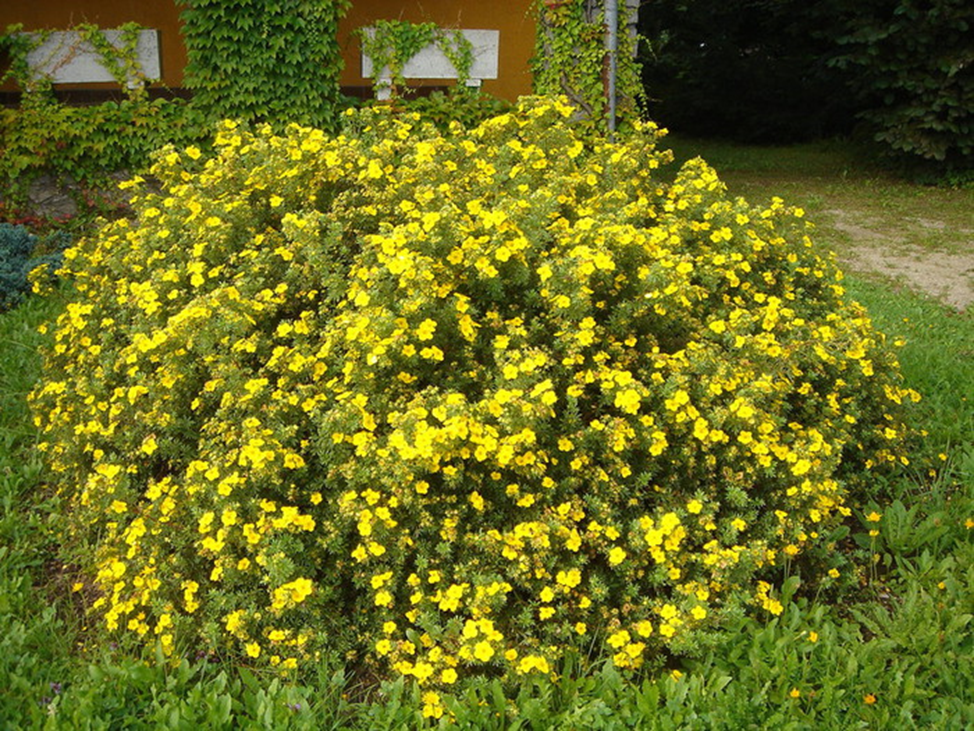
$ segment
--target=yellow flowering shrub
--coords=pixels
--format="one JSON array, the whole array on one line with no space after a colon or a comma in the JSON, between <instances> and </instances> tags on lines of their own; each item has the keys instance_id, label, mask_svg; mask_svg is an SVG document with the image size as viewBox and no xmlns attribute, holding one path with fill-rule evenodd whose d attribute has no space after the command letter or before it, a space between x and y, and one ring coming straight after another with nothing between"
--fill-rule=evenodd
<instances>
[{"instance_id":1,"label":"yellow flowering shrub","mask_svg":"<svg viewBox=\"0 0 974 731\"><path fill-rule=\"evenodd\" d=\"M281 135L223 124L209 161L194 150L163 150L152 172L160 186L133 181L135 220L113 222L65 255L78 292L57 323L56 340L32 400L45 451L68 509L64 537L89 575L93 608L107 629L171 653L200 646L282 668L296 667L324 650L351 653L385 673L406 675L432 687L449 686L467 674L550 674L564 651L597 643L622 667L636 667L664 648L679 650L728 611L781 612L769 568L825 541L873 470L900 461L906 429L899 412L917 395L899 385L895 359L860 307L846 300L834 262L813 246L802 213L774 199L766 209L729 197L712 169L694 159L667 182L660 130L646 123L618 143L580 141L570 123L572 109L558 100L527 100L511 113L444 136L410 118L352 112L343 136L294 126Z\"/></svg>"}]
</instances>

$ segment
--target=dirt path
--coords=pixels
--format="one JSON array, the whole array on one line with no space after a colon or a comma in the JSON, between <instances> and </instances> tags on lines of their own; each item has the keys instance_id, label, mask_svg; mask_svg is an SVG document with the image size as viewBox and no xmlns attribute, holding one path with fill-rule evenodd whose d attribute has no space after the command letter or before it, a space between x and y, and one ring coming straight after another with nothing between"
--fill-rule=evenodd
<instances>
[{"instance_id":1,"label":"dirt path","mask_svg":"<svg viewBox=\"0 0 974 731\"><path fill-rule=\"evenodd\" d=\"M910 288L938 299L958 311L966 311L974 302L974 229L967 231L969 245L962 251L947 251L923 248L907 243L898 237L895 230L881 230L877 222L861 215L837 209L823 211L831 220L832 227L848 238L848 243L839 249L839 259L842 266L849 271L868 274L876 274L905 283ZM932 219L917 219L912 225L927 228L933 233L943 228L943 223Z\"/></svg>"}]
</instances>

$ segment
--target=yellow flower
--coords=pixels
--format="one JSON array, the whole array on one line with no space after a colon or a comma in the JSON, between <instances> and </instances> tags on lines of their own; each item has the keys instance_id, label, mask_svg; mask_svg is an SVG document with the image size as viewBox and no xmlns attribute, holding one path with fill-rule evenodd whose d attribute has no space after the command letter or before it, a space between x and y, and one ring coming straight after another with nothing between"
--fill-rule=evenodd
<instances>
[{"instance_id":1,"label":"yellow flower","mask_svg":"<svg viewBox=\"0 0 974 731\"><path fill-rule=\"evenodd\" d=\"M614 566L620 564L626 559L627 555L626 551L620 547L616 546L609 552L609 563Z\"/></svg>"},{"instance_id":2,"label":"yellow flower","mask_svg":"<svg viewBox=\"0 0 974 731\"><path fill-rule=\"evenodd\" d=\"M476 658L482 662L487 662L494 656L495 652L490 643L485 640L476 644L473 651Z\"/></svg>"},{"instance_id":3,"label":"yellow flower","mask_svg":"<svg viewBox=\"0 0 974 731\"><path fill-rule=\"evenodd\" d=\"M468 498L472 506L478 511L482 512L485 508L485 502L483 498L478 491L474 491Z\"/></svg>"},{"instance_id":4,"label":"yellow flower","mask_svg":"<svg viewBox=\"0 0 974 731\"><path fill-rule=\"evenodd\" d=\"M255 642L251 642L253 643L248 643L245 647L246 654L252 658L257 658L261 653L261 648L259 644Z\"/></svg>"},{"instance_id":5,"label":"yellow flower","mask_svg":"<svg viewBox=\"0 0 974 731\"><path fill-rule=\"evenodd\" d=\"M631 637L628 631L623 629L616 631L608 637L607 642L613 648L618 649L629 643Z\"/></svg>"},{"instance_id":6,"label":"yellow flower","mask_svg":"<svg viewBox=\"0 0 974 731\"><path fill-rule=\"evenodd\" d=\"M556 576L556 582L560 585L570 588L574 588L580 584L581 580L581 572L577 569L572 569L568 571L559 571Z\"/></svg>"},{"instance_id":7,"label":"yellow flower","mask_svg":"<svg viewBox=\"0 0 974 731\"><path fill-rule=\"evenodd\" d=\"M440 678L441 682L448 685L453 684L457 681L458 677L457 672L452 668L447 668L442 671Z\"/></svg>"},{"instance_id":8,"label":"yellow flower","mask_svg":"<svg viewBox=\"0 0 974 731\"><path fill-rule=\"evenodd\" d=\"M430 319L425 319L420 325L417 330L417 338L422 341L428 341L432 338L437 328L437 321Z\"/></svg>"},{"instance_id":9,"label":"yellow flower","mask_svg":"<svg viewBox=\"0 0 974 731\"><path fill-rule=\"evenodd\" d=\"M614 405L619 408L624 412L630 414L637 414L641 403L641 398L637 390L631 389L627 389L616 393Z\"/></svg>"},{"instance_id":10,"label":"yellow flower","mask_svg":"<svg viewBox=\"0 0 974 731\"><path fill-rule=\"evenodd\" d=\"M546 674L550 673L550 667L545 657L534 655L528 655L521 659L518 665L518 673L525 674L533 671L537 671Z\"/></svg>"},{"instance_id":11,"label":"yellow flower","mask_svg":"<svg viewBox=\"0 0 974 731\"><path fill-rule=\"evenodd\" d=\"M803 458L800 459L792 466L791 471L795 476L800 476L805 474L812 468L812 463L807 459Z\"/></svg>"},{"instance_id":12,"label":"yellow flower","mask_svg":"<svg viewBox=\"0 0 974 731\"><path fill-rule=\"evenodd\" d=\"M440 696L431 690L423 694L422 699L423 705L422 712L423 718L441 718L444 712L444 708L441 704Z\"/></svg>"}]
</instances>

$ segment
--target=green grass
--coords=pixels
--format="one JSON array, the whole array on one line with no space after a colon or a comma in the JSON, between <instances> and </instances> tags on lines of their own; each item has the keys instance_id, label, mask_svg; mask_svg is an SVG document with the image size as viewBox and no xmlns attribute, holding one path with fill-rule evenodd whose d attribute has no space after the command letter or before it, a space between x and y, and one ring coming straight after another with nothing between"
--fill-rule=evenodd
<instances>
[{"instance_id":1,"label":"green grass","mask_svg":"<svg viewBox=\"0 0 974 731\"><path fill-rule=\"evenodd\" d=\"M71 649L64 644L65 631L54 606L41 601L32 584L45 581L46 567L54 555L46 521L54 509L54 501L43 493L41 482L42 462L34 447L36 436L26 407L26 396L39 369L37 325L49 319L54 309L54 303L34 299L27 305L0 317L0 350L3 367L0 371L0 679L0 718L18 718L26 708L24 700L33 695L33 686L57 682Z\"/></svg>"},{"instance_id":2,"label":"green grass","mask_svg":"<svg viewBox=\"0 0 974 731\"><path fill-rule=\"evenodd\" d=\"M899 352L907 383L925 396L917 416L928 435L917 445L911 466L851 518L846 543L861 563L842 570L858 582L853 590L827 595L806 595L794 576L785 585L795 592L782 615L768 622L748 618L728 627L692 660L672 660L635 678L624 677L607 665L585 674L563 666L559 683L532 681L511 688L490 680L469 681L448 704L459 728L698 729L961 729L974 726L974 527L974 366L974 314L958 314L878 278L849 278L849 295L865 304L880 330L907 342ZM31 298L17 310L0 315L0 649L0 728L330 728L393 729L422 727L423 694L400 681L369 689L351 683L354 669L328 657L315 672L291 684L227 664L188 658L176 667L87 641L66 572L55 560L57 497L48 492L25 400L38 371L39 324L52 320L60 306L56 295L50 299ZM974 192L917 188L851 162L855 158L840 144L775 149L690 145L678 140L677 152L684 157L700 152L717 167L733 191L758 199L778 195L807 208L814 219L837 205L879 217L893 229L921 210L957 223L964 205L970 212ZM875 523L865 519L873 509L883 517Z\"/></svg>"}]
</instances>

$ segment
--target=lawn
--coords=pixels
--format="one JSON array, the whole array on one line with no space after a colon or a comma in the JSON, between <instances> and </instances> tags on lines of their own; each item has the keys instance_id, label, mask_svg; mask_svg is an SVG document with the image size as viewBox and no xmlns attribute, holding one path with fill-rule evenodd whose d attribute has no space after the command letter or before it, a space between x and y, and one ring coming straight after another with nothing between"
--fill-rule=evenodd
<instances>
[{"instance_id":1,"label":"lawn","mask_svg":"<svg viewBox=\"0 0 974 731\"><path fill-rule=\"evenodd\" d=\"M805 595L796 577L781 576L786 592L784 613L768 622L743 617L692 658L667 658L636 676L623 676L608 663L587 675L562 666L558 682L527 681L513 688L491 680L473 680L447 704L460 728L778 729L927 728L959 729L974 726L974 641L970 628L974 604L974 327L974 318L874 274L849 276L848 289L890 339L905 340L899 354L908 385L923 393L919 426L928 432L899 476L878 487L876 502L860 506L849 521L847 540L859 562L859 586L841 593ZM47 488L25 399L39 370L37 349L45 337L36 328L56 316L63 296L56 293L0 315L0 559L0 728L405 728L422 726L423 694L402 682L366 687L337 658L325 658L317 669L291 683L231 665L188 657L175 667L154 657L129 658L112 646L89 643L67 568L58 563L50 524L60 502ZM819 227L819 243L836 249L842 257L860 242L843 222L849 215L905 246L970 255L974 189L922 188L866 167L843 145L828 144L787 148L753 148L674 140L678 158L700 154L717 168L733 192L758 200L777 195L805 208Z\"/></svg>"}]
</instances>

